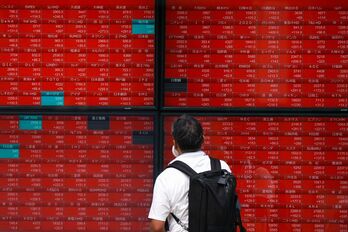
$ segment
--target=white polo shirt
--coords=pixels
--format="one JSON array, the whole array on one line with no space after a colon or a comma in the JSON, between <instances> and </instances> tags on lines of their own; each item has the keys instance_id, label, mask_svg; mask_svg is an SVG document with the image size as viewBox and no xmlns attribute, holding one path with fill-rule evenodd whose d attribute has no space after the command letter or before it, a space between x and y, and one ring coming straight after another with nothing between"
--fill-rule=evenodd
<instances>
[{"instance_id":1,"label":"white polo shirt","mask_svg":"<svg viewBox=\"0 0 348 232\"><path fill-rule=\"evenodd\" d=\"M174 168L167 168L156 179L154 187L152 203L148 218L163 221L168 217L169 225L169 231L174 232L184 232L183 228L173 219L170 213L174 213L184 224L188 226L188 199L189 181L189 177L180 171ZM203 151L196 151L198 152L183 153L169 163L179 160L189 165L192 169L198 173L211 170L210 159ZM226 162L221 161L221 168L230 172L230 169Z\"/></svg>"}]
</instances>

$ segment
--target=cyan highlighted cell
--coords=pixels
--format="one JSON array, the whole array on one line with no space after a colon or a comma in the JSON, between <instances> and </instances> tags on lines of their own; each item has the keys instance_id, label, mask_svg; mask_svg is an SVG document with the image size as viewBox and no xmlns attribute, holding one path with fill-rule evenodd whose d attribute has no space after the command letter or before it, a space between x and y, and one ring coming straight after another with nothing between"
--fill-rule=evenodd
<instances>
[{"instance_id":1,"label":"cyan highlighted cell","mask_svg":"<svg viewBox=\"0 0 348 232\"><path fill-rule=\"evenodd\" d=\"M24 130L41 130L42 128L42 116L32 115L23 115L19 116L19 129Z\"/></svg>"},{"instance_id":2,"label":"cyan highlighted cell","mask_svg":"<svg viewBox=\"0 0 348 232\"><path fill-rule=\"evenodd\" d=\"M19 144L0 144L0 158L19 158Z\"/></svg>"},{"instance_id":3,"label":"cyan highlighted cell","mask_svg":"<svg viewBox=\"0 0 348 232\"><path fill-rule=\"evenodd\" d=\"M155 20L143 19L133 19L132 22L132 34L154 34L155 32Z\"/></svg>"},{"instance_id":4,"label":"cyan highlighted cell","mask_svg":"<svg viewBox=\"0 0 348 232\"><path fill-rule=\"evenodd\" d=\"M62 91L44 91L42 92L41 93L41 105L44 106L64 106L64 92Z\"/></svg>"}]
</instances>

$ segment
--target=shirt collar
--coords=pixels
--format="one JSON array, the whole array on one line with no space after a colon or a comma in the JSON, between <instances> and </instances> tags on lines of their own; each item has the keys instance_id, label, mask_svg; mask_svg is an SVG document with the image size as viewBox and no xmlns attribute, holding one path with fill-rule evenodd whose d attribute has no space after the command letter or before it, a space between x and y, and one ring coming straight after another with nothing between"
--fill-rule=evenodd
<instances>
[{"instance_id":1,"label":"shirt collar","mask_svg":"<svg viewBox=\"0 0 348 232\"><path fill-rule=\"evenodd\" d=\"M173 163L173 162L178 160L181 161L186 158L191 158L195 157L204 156L207 154L201 150L193 152L191 152L183 153L171 161L169 164Z\"/></svg>"}]
</instances>

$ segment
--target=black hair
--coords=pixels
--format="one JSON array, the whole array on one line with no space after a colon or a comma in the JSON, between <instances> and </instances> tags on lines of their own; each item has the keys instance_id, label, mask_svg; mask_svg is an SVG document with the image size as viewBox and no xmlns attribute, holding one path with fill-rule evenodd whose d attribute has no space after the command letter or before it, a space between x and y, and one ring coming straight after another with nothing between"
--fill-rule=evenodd
<instances>
[{"instance_id":1,"label":"black hair","mask_svg":"<svg viewBox=\"0 0 348 232\"><path fill-rule=\"evenodd\" d=\"M201 125L199 121L190 115L184 114L174 121L173 125L172 126L172 135L177 144L183 153L184 152L192 152L200 150L202 144L204 139L203 136L203 130Z\"/></svg>"}]
</instances>

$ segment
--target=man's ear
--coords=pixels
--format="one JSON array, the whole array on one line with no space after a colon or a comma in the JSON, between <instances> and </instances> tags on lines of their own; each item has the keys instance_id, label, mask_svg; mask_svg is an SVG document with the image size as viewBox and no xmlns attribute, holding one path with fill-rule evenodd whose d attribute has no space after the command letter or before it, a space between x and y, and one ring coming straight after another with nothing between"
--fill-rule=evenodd
<instances>
[{"instance_id":1,"label":"man's ear","mask_svg":"<svg viewBox=\"0 0 348 232\"><path fill-rule=\"evenodd\" d=\"M173 140L173 144L176 150L178 150L178 145L174 139Z\"/></svg>"},{"instance_id":2,"label":"man's ear","mask_svg":"<svg viewBox=\"0 0 348 232\"><path fill-rule=\"evenodd\" d=\"M175 149L179 152L177 153L182 154L181 148L179 146L174 139L173 142Z\"/></svg>"}]
</instances>

